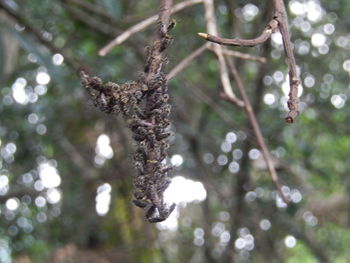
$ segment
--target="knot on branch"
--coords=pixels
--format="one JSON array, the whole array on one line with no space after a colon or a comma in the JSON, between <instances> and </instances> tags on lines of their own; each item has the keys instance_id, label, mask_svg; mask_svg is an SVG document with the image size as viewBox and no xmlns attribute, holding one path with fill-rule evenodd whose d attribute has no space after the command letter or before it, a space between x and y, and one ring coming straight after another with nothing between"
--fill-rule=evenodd
<instances>
[{"instance_id":1,"label":"knot on branch","mask_svg":"<svg viewBox=\"0 0 350 263\"><path fill-rule=\"evenodd\" d=\"M289 111L287 116L285 119L287 123L293 123L295 118L299 115L298 106L298 87L300 84L301 83L299 79L295 77L290 79L290 85L291 89L289 95L289 101L288 99L287 104Z\"/></svg>"}]
</instances>

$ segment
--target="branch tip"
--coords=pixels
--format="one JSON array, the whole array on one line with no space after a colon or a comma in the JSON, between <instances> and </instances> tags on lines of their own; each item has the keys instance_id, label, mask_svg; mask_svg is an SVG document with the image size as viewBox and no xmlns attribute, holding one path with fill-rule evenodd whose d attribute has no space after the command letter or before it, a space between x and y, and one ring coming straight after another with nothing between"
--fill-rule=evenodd
<instances>
[{"instance_id":1,"label":"branch tip","mask_svg":"<svg viewBox=\"0 0 350 263\"><path fill-rule=\"evenodd\" d=\"M209 35L210 34L204 33L199 32L198 34L197 32L198 36L199 36L205 39L207 39Z\"/></svg>"}]
</instances>

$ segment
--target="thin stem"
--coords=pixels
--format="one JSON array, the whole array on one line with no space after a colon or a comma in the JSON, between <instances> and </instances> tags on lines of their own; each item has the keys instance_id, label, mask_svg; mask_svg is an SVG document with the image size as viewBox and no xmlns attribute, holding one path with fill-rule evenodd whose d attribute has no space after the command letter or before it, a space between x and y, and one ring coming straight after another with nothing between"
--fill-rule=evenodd
<instances>
[{"instance_id":1,"label":"thin stem","mask_svg":"<svg viewBox=\"0 0 350 263\"><path fill-rule=\"evenodd\" d=\"M280 196L285 203L289 202L282 191L281 186L279 182L278 176L274 166L273 161L269 153L267 146L265 142L259 125L253 110L252 106L246 93L245 88L235 67L231 59L228 59L228 65L232 75L237 85L237 87L244 102L244 108L246 112L259 146L261 150L269 171L272 180Z\"/></svg>"},{"instance_id":2,"label":"thin stem","mask_svg":"<svg viewBox=\"0 0 350 263\"><path fill-rule=\"evenodd\" d=\"M220 78L224 92L237 106L242 107L244 106L244 102L237 98L237 97L233 91L232 86L230 81L227 67L225 59L223 53L224 48L219 45L212 44L212 48L217 57L217 61L219 69ZM214 4L213 0L204 0L205 15L206 25L207 31L211 34L218 35L218 31L217 26L215 15Z\"/></svg>"},{"instance_id":3,"label":"thin stem","mask_svg":"<svg viewBox=\"0 0 350 263\"><path fill-rule=\"evenodd\" d=\"M167 78L169 80L173 78L179 73L185 69L191 62L199 56L206 50L207 50L209 45L206 43L194 51L192 53L182 60L168 73Z\"/></svg>"},{"instance_id":4,"label":"thin stem","mask_svg":"<svg viewBox=\"0 0 350 263\"><path fill-rule=\"evenodd\" d=\"M297 74L296 63L293 51L289 30L287 14L283 0L274 0L275 10L275 18L278 22L279 29L282 36L284 47L285 52L289 69L290 86L289 99L287 103L288 104L289 112L285 120L289 123L293 123L294 119L298 116L299 112L298 111L298 86L300 85L300 81Z\"/></svg>"},{"instance_id":5,"label":"thin stem","mask_svg":"<svg viewBox=\"0 0 350 263\"><path fill-rule=\"evenodd\" d=\"M267 61L265 57L258 56L254 56L246 53L238 52L240 51L235 51L224 49L223 52L224 55L229 56L235 57L241 59L255 61L259 62L263 64L266 64Z\"/></svg>"},{"instance_id":6,"label":"thin stem","mask_svg":"<svg viewBox=\"0 0 350 263\"><path fill-rule=\"evenodd\" d=\"M278 26L278 22L274 19L272 19L265 28L261 35L256 38L252 39L233 39L221 38L221 37L205 33L198 33L198 35L202 37L208 41L220 44L220 45L239 46L245 46L252 47L263 43L269 39L272 33L276 30Z\"/></svg>"},{"instance_id":7,"label":"thin stem","mask_svg":"<svg viewBox=\"0 0 350 263\"><path fill-rule=\"evenodd\" d=\"M120 33L120 29L116 28L115 25L111 24L107 24L93 18L87 14L75 8L72 8L67 1L68 0L64 0L63 3L65 5L66 9L70 15L73 19L82 24L91 30L92 30L103 35L110 37L114 37L116 33L117 34ZM141 49L137 40L130 40L129 42L131 47L132 46L136 51L137 55L140 60L143 60L144 55L144 51L142 47Z\"/></svg>"},{"instance_id":8,"label":"thin stem","mask_svg":"<svg viewBox=\"0 0 350 263\"><path fill-rule=\"evenodd\" d=\"M114 39L109 43L99 50L98 54L101 56L105 56L106 55L117 45L121 44L134 34L139 32L158 21L158 15L154 15L134 25L126 30ZM201 3L204 1L202 0L188 0L177 4L172 7L170 13L171 14L178 12L190 6Z\"/></svg>"},{"instance_id":9,"label":"thin stem","mask_svg":"<svg viewBox=\"0 0 350 263\"><path fill-rule=\"evenodd\" d=\"M173 78L182 71L195 59L202 54L205 50L209 49L212 51L214 51L213 47L208 43L207 43L195 50L189 55L182 60L168 73L167 78L169 80ZM266 63L266 58L257 56L253 56L245 53L234 51L224 49L223 51L222 51L224 55L237 57L238 58L255 61L257 61L264 64Z\"/></svg>"},{"instance_id":10,"label":"thin stem","mask_svg":"<svg viewBox=\"0 0 350 263\"><path fill-rule=\"evenodd\" d=\"M293 123L295 118L299 115L298 106L298 86L300 85L300 81L297 74L296 63L294 55L289 31L287 14L283 0L273 0L275 11L274 17L268 24L265 28L261 35L256 38L252 39L232 39L222 38L218 36L217 32L210 30L216 33L212 33L207 29L208 33L198 33L199 36L202 37L208 41L216 43L221 45L242 46L246 46L250 47L258 45L263 43L267 41L278 27L282 35L284 47L285 52L289 69L290 86L289 99L287 103L289 110L286 120L287 123Z\"/></svg>"}]
</instances>

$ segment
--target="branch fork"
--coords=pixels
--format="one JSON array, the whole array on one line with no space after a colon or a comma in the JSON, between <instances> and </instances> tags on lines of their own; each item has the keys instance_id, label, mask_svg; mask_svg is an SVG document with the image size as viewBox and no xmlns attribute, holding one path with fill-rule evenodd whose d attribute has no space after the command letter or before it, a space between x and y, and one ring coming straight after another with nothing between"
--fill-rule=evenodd
<instances>
[{"instance_id":1,"label":"branch fork","mask_svg":"<svg viewBox=\"0 0 350 263\"><path fill-rule=\"evenodd\" d=\"M275 14L274 18L269 22L261 34L257 37L253 39L240 39L238 38L234 39L222 38L216 35L205 33L198 33L198 35L208 41L222 45L234 46L251 47L261 44L267 41L278 28L281 33L283 40L284 48L287 60L288 68L289 66L290 86L289 99L287 104L289 111L285 119L287 123L293 123L295 119L299 114L298 107L298 86L300 85L300 81L297 75L295 58L294 55L289 31L287 15L284 4L283 0L274 0Z\"/></svg>"}]
</instances>

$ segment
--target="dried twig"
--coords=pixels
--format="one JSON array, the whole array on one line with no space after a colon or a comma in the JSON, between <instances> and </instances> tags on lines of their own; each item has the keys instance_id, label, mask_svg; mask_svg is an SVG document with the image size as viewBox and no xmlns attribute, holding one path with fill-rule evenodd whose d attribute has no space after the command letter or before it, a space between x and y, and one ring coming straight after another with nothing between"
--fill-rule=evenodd
<instances>
[{"instance_id":1,"label":"dried twig","mask_svg":"<svg viewBox=\"0 0 350 263\"><path fill-rule=\"evenodd\" d=\"M281 190L281 186L278 180L278 177L271 158L268 151L267 147L263 138L261 130L258 123L252 107L248 98L241 80L237 71L232 61L228 58L227 62L239 90L241 96L243 100L243 104L239 99L240 104L239 105L244 107L248 117L250 123L252 127L258 143L261 149L269 170L272 179L283 201L287 203L288 201ZM206 23L207 21L207 31L213 35L218 35L218 31L216 25L216 21L214 13L214 9L213 0L204 0ZM211 49L218 55L219 65L220 65L227 70L226 66L226 62L223 55L223 47L215 45ZM237 105L237 100L236 95L234 98L227 93L224 86L224 91L225 91L222 95L223 98ZM268 28L267 33L271 35L272 32L277 25L277 21L273 19L273 22L270 22ZM232 93L232 88L230 83L230 89ZM220 71L221 75L223 73Z\"/></svg>"},{"instance_id":2,"label":"dried twig","mask_svg":"<svg viewBox=\"0 0 350 263\"><path fill-rule=\"evenodd\" d=\"M63 0L63 4L65 5L66 9L70 15L72 19L82 24L89 29L93 31L109 37L113 37L117 34L121 32L122 31L113 24L115 23L106 23L91 17L91 15L81 11L76 8L70 6L68 1L71 1L69 0ZM138 39L131 39L129 42L136 52L138 58L143 61L144 57L144 49L139 45L139 41L136 40Z\"/></svg>"},{"instance_id":3,"label":"dried twig","mask_svg":"<svg viewBox=\"0 0 350 263\"><path fill-rule=\"evenodd\" d=\"M231 39L223 38L213 35L205 33L198 33L198 35L211 42L217 43L222 45L241 46L246 46L250 47L258 45L263 43L270 38L271 34L275 31L278 26L278 22L274 19L272 19L265 28L261 35L256 38L252 39Z\"/></svg>"},{"instance_id":4,"label":"dried twig","mask_svg":"<svg viewBox=\"0 0 350 263\"><path fill-rule=\"evenodd\" d=\"M208 29L208 33L198 33L198 35L211 42L217 43L223 45L242 46L246 46L250 47L258 45L263 43L267 41L275 30L279 28L283 38L284 48L287 59L289 70L290 84L290 88L288 104L289 112L286 118L286 123L293 123L295 118L299 114L298 109L298 86L300 85L300 81L297 75L295 58L293 53L288 26L288 21L284 3L283 0L274 0L275 13L274 17L268 24L265 28L261 35L256 38L252 39L231 39L223 38L219 37L217 33L211 33Z\"/></svg>"},{"instance_id":5,"label":"dried twig","mask_svg":"<svg viewBox=\"0 0 350 263\"><path fill-rule=\"evenodd\" d=\"M217 60L219 68L221 82L225 93L237 106L242 107L244 106L244 102L237 98L237 97L233 91L231 83L229 78L228 73L226 62L224 58L223 51L223 47L219 45L212 44L212 48L217 57ZM218 35L218 30L217 30L214 6L213 0L204 0L205 14L206 23L207 31L211 34Z\"/></svg>"},{"instance_id":6,"label":"dried twig","mask_svg":"<svg viewBox=\"0 0 350 263\"><path fill-rule=\"evenodd\" d=\"M71 6L70 3L66 3L66 1L64 1L64 7L65 5L67 11L73 19L77 21L95 32L97 32L106 36L112 37L119 32L119 30L115 28L114 24L113 26L104 22L99 21L89 14L86 13L82 11L77 8Z\"/></svg>"},{"instance_id":7,"label":"dried twig","mask_svg":"<svg viewBox=\"0 0 350 263\"><path fill-rule=\"evenodd\" d=\"M259 62L263 64L266 64L266 60L267 61L265 57L258 56L254 56L249 54L236 51L229 50L227 49L223 49L223 54L227 56L230 56L235 57L241 59L255 61Z\"/></svg>"},{"instance_id":8,"label":"dried twig","mask_svg":"<svg viewBox=\"0 0 350 263\"><path fill-rule=\"evenodd\" d=\"M208 43L205 44L194 51L189 55L182 60L168 73L167 78L169 80L175 77L178 73L182 71L195 59L202 54L205 50L210 49L208 50L214 51L214 48ZM257 56L252 56L252 55L240 52L223 49L222 51L224 55L231 56L247 60L257 61L264 64L266 63L266 58Z\"/></svg>"},{"instance_id":9,"label":"dried twig","mask_svg":"<svg viewBox=\"0 0 350 263\"><path fill-rule=\"evenodd\" d=\"M149 26L155 23L158 19L158 15L154 15L136 24L129 28L101 49L100 49L98 53L100 56L104 56L111 51L113 47L122 43L134 34L143 30ZM171 8L171 14L178 12L192 5L198 4L203 2L203 0L189 0L182 2L175 5Z\"/></svg>"},{"instance_id":10,"label":"dried twig","mask_svg":"<svg viewBox=\"0 0 350 263\"><path fill-rule=\"evenodd\" d=\"M189 91L194 95L193 97L203 103L209 106L212 111L217 114L218 117L226 124L231 128L235 130L242 130L248 136L253 138L253 134L247 129L240 127L238 123L233 120L232 121L232 116L225 111L214 99L199 87L191 83ZM186 86L189 85L188 83Z\"/></svg>"},{"instance_id":11,"label":"dried twig","mask_svg":"<svg viewBox=\"0 0 350 263\"><path fill-rule=\"evenodd\" d=\"M175 77L178 73L182 71L195 59L202 54L205 50L209 49L212 51L214 51L213 47L210 46L212 45L206 44L193 51L192 53L182 60L168 73L167 78L169 80ZM264 64L266 63L266 58L257 56L253 56L245 53L227 50L223 49L222 51L224 55L231 56L247 60L257 61Z\"/></svg>"},{"instance_id":12,"label":"dried twig","mask_svg":"<svg viewBox=\"0 0 350 263\"><path fill-rule=\"evenodd\" d=\"M290 34L289 32L288 19L283 0L274 0L275 10L275 18L278 22L279 29L282 36L284 47L285 52L289 69L289 74L290 88L288 104L289 112L285 120L289 123L293 123L294 119L298 116L299 112L298 111L298 86L300 85L300 81L297 75L296 63L292 47Z\"/></svg>"},{"instance_id":13,"label":"dried twig","mask_svg":"<svg viewBox=\"0 0 350 263\"><path fill-rule=\"evenodd\" d=\"M167 78L169 80L173 78L180 72L190 64L193 60L199 56L207 49L209 45L206 43L194 51L192 53L182 60L168 73Z\"/></svg>"},{"instance_id":14,"label":"dried twig","mask_svg":"<svg viewBox=\"0 0 350 263\"><path fill-rule=\"evenodd\" d=\"M261 150L266 163L273 182L275 184L276 188L280 195L280 196L285 203L289 202L283 193L281 189L281 185L279 182L277 173L274 166L273 161L269 153L267 146L265 142L259 125L253 110L252 106L246 93L245 88L235 67L231 59L227 59L229 68L234 79L236 83L237 87L244 102L244 108L246 112L254 133L259 146ZM225 95L221 96L226 99L231 102L233 102Z\"/></svg>"}]
</instances>

